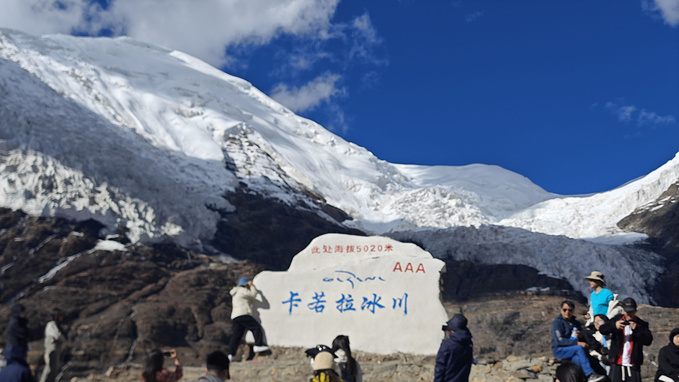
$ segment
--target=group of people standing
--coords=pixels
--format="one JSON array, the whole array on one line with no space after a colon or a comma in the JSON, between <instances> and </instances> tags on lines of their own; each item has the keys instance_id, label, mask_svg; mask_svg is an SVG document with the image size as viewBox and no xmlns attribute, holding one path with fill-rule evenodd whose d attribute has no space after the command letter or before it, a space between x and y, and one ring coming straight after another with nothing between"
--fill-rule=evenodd
<instances>
[{"instance_id":1,"label":"group of people standing","mask_svg":"<svg viewBox=\"0 0 679 382\"><path fill-rule=\"evenodd\" d=\"M551 327L551 347L554 358L571 361L581 369L588 382L596 382L608 378L613 382L641 382L641 366L644 360L644 347L652 344L653 336L649 328L649 324L637 315L637 303L631 296L619 301L611 291L605 288L606 284L604 276L601 272L594 271L584 278L589 282L592 289L589 310L585 317L587 321L584 327L574 316L575 304L567 299L560 304L560 314L554 320ZM679 382L679 359L665 356L679 353L678 345L673 345L673 336L670 334L670 344L661 350L659 358L659 368L656 381L664 377Z\"/></svg>"},{"instance_id":2,"label":"group of people standing","mask_svg":"<svg viewBox=\"0 0 679 382\"><path fill-rule=\"evenodd\" d=\"M595 271L585 277L592 288L589 311L585 316L587 320L584 326L574 316L575 304L567 299L560 304L560 312L551 325L551 346L554 357L563 361L556 371L556 382L598 382L608 377L611 382L641 382L641 366L644 360L643 347L651 345L653 338L648 323L637 316L637 302L631 297L618 301L615 295L607 289L603 273ZM229 364L235 356L244 333L249 330L255 337L254 353L268 352L262 327L252 314L258 292L251 280L243 277L230 292L232 299L232 321L233 329L228 354L221 351L211 352L206 359L206 373L198 382L222 382L230 378ZM474 359L472 337L465 315L455 314L441 329L446 333L436 357L434 382L457 382L468 381ZM338 335L330 346L318 345L305 351L310 360L313 372L311 382L361 382L363 373L359 364L352 355L348 335ZM6 331L7 345L5 349L6 367L0 371L0 382L34 382L27 360L29 332L22 304L14 304ZM142 377L143 382L175 382L182 378L183 370L175 349L165 352L155 349L148 353ZM63 314L56 309L45 327L45 365L39 382L54 382L61 367L61 345L64 339L61 327ZM669 344L660 350L658 357L658 370L654 382L679 382L679 327L670 331ZM164 361L169 358L174 362L175 370L171 372L164 367Z\"/></svg>"}]
</instances>

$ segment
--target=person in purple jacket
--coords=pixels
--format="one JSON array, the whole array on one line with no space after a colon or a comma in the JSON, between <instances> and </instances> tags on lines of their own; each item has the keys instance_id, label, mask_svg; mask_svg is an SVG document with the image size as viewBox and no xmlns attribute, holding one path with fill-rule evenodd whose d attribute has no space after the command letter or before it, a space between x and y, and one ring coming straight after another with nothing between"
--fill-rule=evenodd
<instances>
[{"instance_id":1,"label":"person in purple jacket","mask_svg":"<svg viewBox=\"0 0 679 382\"><path fill-rule=\"evenodd\" d=\"M439 349L436 357L434 382L467 382L470 374L473 361L473 347L472 336L467 326L468 320L461 314L456 314L441 328L447 333L447 338L443 340Z\"/></svg>"}]
</instances>

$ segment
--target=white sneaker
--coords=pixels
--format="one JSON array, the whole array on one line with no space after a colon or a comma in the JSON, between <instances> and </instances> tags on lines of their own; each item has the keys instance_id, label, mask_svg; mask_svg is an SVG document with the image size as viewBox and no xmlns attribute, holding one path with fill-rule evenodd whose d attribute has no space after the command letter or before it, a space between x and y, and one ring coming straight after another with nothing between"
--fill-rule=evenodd
<instances>
[{"instance_id":1,"label":"white sneaker","mask_svg":"<svg viewBox=\"0 0 679 382\"><path fill-rule=\"evenodd\" d=\"M253 351L256 353L264 352L270 349L269 348L269 347L265 345L261 346L255 346L257 345L253 346Z\"/></svg>"},{"instance_id":2,"label":"white sneaker","mask_svg":"<svg viewBox=\"0 0 679 382\"><path fill-rule=\"evenodd\" d=\"M605 378L605 376L597 374L598 373L593 373L588 377L587 382L596 382L600 381Z\"/></svg>"}]
</instances>

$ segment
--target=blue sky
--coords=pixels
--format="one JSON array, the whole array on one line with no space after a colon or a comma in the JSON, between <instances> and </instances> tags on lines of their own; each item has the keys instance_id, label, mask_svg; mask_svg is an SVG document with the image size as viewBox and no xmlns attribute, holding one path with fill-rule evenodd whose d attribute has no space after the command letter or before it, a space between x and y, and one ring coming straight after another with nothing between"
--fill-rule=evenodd
<instances>
[{"instance_id":1,"label":"blue sky","mask_svg":"<svg viewBox=\"0 0 679 382\"><path fill-rule=\"evenodd\" d=\"M348 140L367 148L380 158L395 163L437 165L494 164L522 174L549 191L567 195L606 191L654 170L679 152L679 0L554 0L453 0L206 0L199 2L178 2L169 8L160 0L61 0L3 0L5 11L0 17L0 26L16 28L33 34L66 33L85 35L124 35L188 52L246 80L301 115L314 120Z\"/></svg>"}]
</instances>

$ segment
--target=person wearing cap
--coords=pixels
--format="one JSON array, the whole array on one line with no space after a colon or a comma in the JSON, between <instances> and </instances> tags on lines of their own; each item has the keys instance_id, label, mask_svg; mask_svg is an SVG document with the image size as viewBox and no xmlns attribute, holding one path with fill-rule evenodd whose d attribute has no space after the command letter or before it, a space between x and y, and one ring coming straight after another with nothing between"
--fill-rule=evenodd
<instances>
[{"instance_id":1,"label":"person wearing cap","mask_svg":"<svg viewBox=\"0 0 679 382\"><path fill-rule=\"evenodd\" d=\"M221 351L215 351L207 355L206 360L206 374L198 379L197 382L223 382L228 379L230 379L229 366L230 362L227 355Z\"/></svg>"},{"instance_id":2,"label":"person wearing cap","mask_svg":"<svg viewBox=\"0 0 679 382\"><path fill-rule=\"evenodd\" d=\"M655 377L655 382L679 382L679 327L672 329L669 335L669 344L660 349L658 356L658 370Z\"/></svg>"},{"instance_id":3,"label":"person wearing cap","mask_svg":"<svg viewBox=\"0 0 679 382\"><path fill-rule=\"evenodd\" d=\"M436 357L434 382L464 382L468 381L473 361L473 347L472 336L467 326L467 319L461 314L456 314L441 328L447 334L447 338L442 341Z\"/></svg>"},{"instance_id":4,"label":"person wearing cap","mask_svg":"<svg viewBox=\"0 0 679 382\"><path fill-rule=\"evenodd\" d=\"M643 363L643 346L650 346L653 340L653 337L647 322L641 319L636 315L637 309L637 304L635 300L629 297L623 300L622 303L624 314L618 314L609 321L600 326L599 331L605 335L611 334L611 343L609 353L609 357L611 361L611 370L609 376L612 382L641 382L641 366Z\"/></svg>"},{"instance_id":5,"label":"person wearing cap","mask_svg":"<svg viewBox=\"0 0 679 382\"><path fill-rule=\"evenodd\" d=\"M252 281L245 277L240 278L237 286L231 289L230 294L232 297L232 312L231 317L233 330L230 341L229 353L228 358L231 361L235 355L242 338L246 330L251 331L255 339L255 344L252 350L256 353L260 353L269 350L268 346L265 344L263 330L259 322L253 316L253 305L257 295L259 293Z\"/></svg>"},{"instance_id":6,"label":"person wearing cap","mask_svg":"<svg viewBox=\"0 0 679 382\"><path fill-rule=\"evenodd\" d=\"M590 316L593 317L599 314L607 315L609 310L609 304L614 298L614 294L609 290L605 288L606 284L602 272L594 271L589 275L584 278L589 281L590 286L593 290L590 295L590 303L591 311Z\"/></svg>"},{"instance_id":7,"label":"person wearing cap","mask_svg":"<svg viewBox=\"0 0 679 382\"><path fill-rule=\"evenodd\" d=\"M320 351L315 356L313 365L314 375L310 381L313 382L343 382L335 370L335 362L334 360L335 356L332 352L324 351Z\"/></svg>"},{"instance_id":8,"label":"person wearing cap","mask_svg":"<svg viewBox=\"0 0 679 382\"><path fill-rule=\"evenodd\" d=\"M584 340L582 334L582 328L580 322L576 320L573 314L575 305L572 301L566 300L561 302L560 315L555 318L551 327L551 347L553 356L558 359L569 360L580 366L587 377L589 382L594 382L602 380L604 376L597 373L591 367L589 359L585 350L588 345Z\"/></svg>"}]
</instances>

